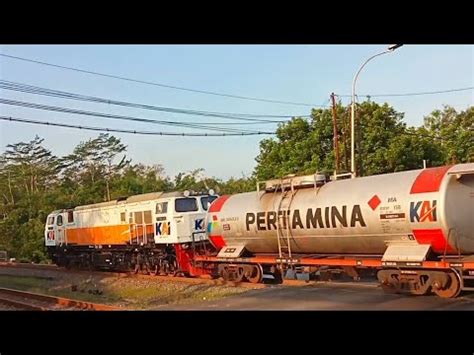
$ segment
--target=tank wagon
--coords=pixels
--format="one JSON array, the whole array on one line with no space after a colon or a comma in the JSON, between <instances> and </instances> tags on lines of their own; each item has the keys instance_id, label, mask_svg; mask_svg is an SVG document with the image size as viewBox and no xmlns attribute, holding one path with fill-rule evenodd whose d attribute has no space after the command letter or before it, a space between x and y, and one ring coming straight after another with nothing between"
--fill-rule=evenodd
<instances>
[{"instance_id":1,"label":"tank wagon","mask_svg":"<svg viewBox=\"0 0 474 355\"><path fill-rule=\"evenodd\" d=\"M264 190L219 197L210 207L207 224L210 242L220 251L217 258L198 257L198 260L218 261L221 274L236 279L244 277L259 279L261 273L271 273L278 277L286 270L296 270L301 267L316 270L326 267L337 267L356 277L361 267L377 268L378 278L386 291L407 291L413 294L424 294L432 291L443 297L455 297L463 289L471 289L468 285L474 274L474 164L454 165L350 179L330 181L323 175L293 176L265 182Z\"/></svg>"},{"instance_id":2,"label":"tank wagon","mask_svg":"<svg viewBox=\"0 0 474 355\"><path fill-rule=\"evenodd\" d=\"M51 242L56 253L56 260L60 261L66 247L74 240L74 249L81 245L83 249L102 249L100 254L116 245L126 250L127 263L140 270L142 264L156 272L170 263L180 273L192 276L209 275L233 281L261 282L268 274L278 283L284 278L307 278L313 275L335 272L344 272L357 279L364 270L374 271L385 292L404 292L421 295L433 292L442 297L455 297L463 290L473 291L474 269L474 164L470 163L348 179L329 179L326 175L289 176L259 184L254 192L220 196L213 201L208 210L200 206L198 211L189 212L187 234L162 240L157 227L141 227L142 232L137 232L131 212L135 211L129 202L146 197L132 197L126 202L116 201L111 204L119 229L110 232L111 238L121 238L118 243L108 243L109 237L95 235L93 241L79 243L81 233L73 232L67 238L69 244L58 247L58 240ZM75 209L79 223L83 223L79 214L81 210L91 210L91 206L83 206ZM175 222L176 208L166 216L166 221ZM152 213L151 220L154 224L160 223L161 214ZM150 200L149 210L154 211L153 207L164 195ZM50 230L57 232L57 226L46 226L46 236ZM70 210L55 213L67 218ZM98 211L110 206L95 205ZM150 234L150 243L142 237ZM204 223L194 221L205 218ZM176 222L170 230L178 228ZM89 224L92 217L86 217Z\"/></svg>"}]
</instances>

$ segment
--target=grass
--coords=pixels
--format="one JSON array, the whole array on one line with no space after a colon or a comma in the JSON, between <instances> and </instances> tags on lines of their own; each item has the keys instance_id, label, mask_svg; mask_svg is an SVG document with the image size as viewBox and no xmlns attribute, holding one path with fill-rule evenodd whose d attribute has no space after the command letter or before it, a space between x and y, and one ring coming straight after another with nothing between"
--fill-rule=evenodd
<instances>
[{"instance_id":1,"label":"grass","mask_svg":"<svg viewBox=\"0 0 474 355\"><path fill-rule=\"evenodd\" d=\"M218 299L248 291L242 288L201 284L188 284L176 282L146 282L135 279L108 277L99 278L79 276L63 279L52 279L29 276L20 276L0 275L0 287L4 287L57 296L91 302L123 306L132 309L155 309L165 305L178 304L188 304Z\"/></svg>"}]
</instances>

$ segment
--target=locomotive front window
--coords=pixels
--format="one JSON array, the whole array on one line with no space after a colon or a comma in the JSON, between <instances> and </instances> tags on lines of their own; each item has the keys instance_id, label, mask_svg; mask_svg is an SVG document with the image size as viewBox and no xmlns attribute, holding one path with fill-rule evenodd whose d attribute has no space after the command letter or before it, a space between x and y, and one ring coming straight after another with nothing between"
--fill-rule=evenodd
<instances>
[{"instance_id":1,"label":"locomotive front window","mask_svg":"<svg viewBox=\"0 0 474 355\"><path fill-rule=\"evenodd\" d=\"M218 196L204 196L206 197L201 197L201 201L202 207L204 210L207 210L210 205Z\"/></svg>"},{"instance_id":2,"label":"locomotive front window","mask_svg":"<svg viewBox=\"0 0 474 355\"><path fill-rule=\"evenodd\" d=\"M49 217L48 220L48 225L54 225L54 217Z\"/></svg>"},{"instance_id":3,"label":"locomotive front window","mask_svg":"<svg viewBox=\"0 0 474 355\"><path fill-rule=\"evenodd\" d=\"M57 226L62 226L63 224L63 219L62 215L58 215L57 218L56 223L57 221Z\"/></svg>"},{"instance_id":4,"label":"locomotive front window","mask_svg":"<svg viewBox=\"0 0 474 355\"><path fill-rule=\"evenodd\" d=\"M198 211L198 207L197 202L195 198L179 198L175 200L175 211L178 212L185 212Z\"/></svg>"}]
</instances>

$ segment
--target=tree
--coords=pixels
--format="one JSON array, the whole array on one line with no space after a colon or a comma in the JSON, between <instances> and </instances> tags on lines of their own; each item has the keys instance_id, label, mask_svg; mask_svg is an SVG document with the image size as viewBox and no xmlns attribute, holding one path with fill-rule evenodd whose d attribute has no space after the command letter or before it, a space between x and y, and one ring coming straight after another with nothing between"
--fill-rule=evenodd
<instances>
[{"instance_id":1,"label":"tree","mask_svg":"<svg viewBox=\"0 0 474 355\"><path fill-rule=\"evenodd\" d=\"M110 182L113 177L119 173L130 163L125 154L121 158L117 156L126 150L126 146L117 138L108 134L101 133L97 138L88 140L87 142L82 142L74 149L72 154L64 158L65 165L67 166L64 173L66 180L80 185L90 181L87 185L97 193L102 190L101 185L105 182L105 191L103 199L108 201L111 199L110 188Z\"/></svg>"},{"instance_id":2,"label":"tree","mask_svg":"<svg viewBox=\"0 0 474 355\"><path fill-rule=\"evenodd\" d=\"M36 136L29 142L21 142L14 144L7 145L7 149L0 159L2 170L2 174L9 185L9 191L12 204L14 202L12 181L15 180L14 186L18 189L23 189L28 195L48 188L52 184L51 177L54 177L59 167L57 158L49 150L42 146L43 139Z\"/></svg>"},{"instance_id":3,"label":"tree","mask_svg":"<svg viewBox=\"0 0 474 355\"><path fill-rule=\"evenodd\" d=\"M445 163L457 163L474 162L474 105L464 111L458 112L452 107L444 105L443 110L436 110L424 118L424 126L429 134L437 138L437 142L445 152Z\"/></svg>"},{"instance_id":4,"label":"tree","mask_svg":"<svg viewBox=\"0 0 474 355\"><path fill-rule=\"evenodd\" d=\"M452 108L447 106L441 111L437 110L425 118L425 127L407 128L403 120L403 113L398 112L388 105L367 101L357 105L356 118L356 159L357 175L364 176L418 168L423 167L423 160L427 160L430 166L474 161L474 106L458 113ZM317 109L312 111L310 119L294 118L286 123L280 124L276 132L276 138L263 140L260 144L260 152L256 159L255 175L261 180L279 177L289 174L306 174L320 172L331 174L335 167L335 157L333 145L333 124L330 110ZM340 151L346 172L349 168L348 145L350 144L347 118L349 111L340 104L336 105L338 120L338 134L340 138Z\"/></svg>"},{"instance_id":5,"label":"tree","mask_svg":"<svg viewBox=\"0 0 474 355\"><path fill-rule=\"evenodd\" d=\"M2 198L0 209L3 218L0 222L0 244L16 257L25 258L34 257L38 261L46 259L42 236L46 214L57 207L45 197L50 195L58 183L57 174L60 168L58 159L47 149L42 144L43 140L37 136L29 142L21 142L7 146L7 150L0 158L0 191Z\"/></svg>"},{"instance_id":6,"label":"tree","mask_svg":"<svg viewBox=\"0 0 474 355\"><path fill-rule=\"evenodd\" d=\"M428 166L439 166L444 164L445 158L444 149L432 139L425 128L422 127L418 128L408 128L405 133L397 136L392 139L388 148L387 155L387 164L389 170L394 172L412 169L419 169L423 167L423 160L427 161Z\"/></svg>"}]
</instances>

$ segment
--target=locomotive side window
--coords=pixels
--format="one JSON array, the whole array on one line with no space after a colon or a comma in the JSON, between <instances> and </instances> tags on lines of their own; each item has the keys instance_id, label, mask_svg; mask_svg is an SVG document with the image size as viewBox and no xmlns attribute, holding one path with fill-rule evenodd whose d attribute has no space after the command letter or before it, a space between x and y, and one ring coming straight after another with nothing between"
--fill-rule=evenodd
<instances>
[{"instance_id":1,"label":"locomotive side window","mask_svg":"<svg viewBox=\"0 0 474 355\"><path fill-rule=\"evenodd\" d=\"M161 203L157 203L156 206L156 214L162 214L167 213L168 202L163 202Z\"/></svg>"},{"instance_id":2,"label":"locomotive side window","mask_svg":"<svg viewBox=\"0 0 474 355\"><path fill-rule=\"evenodd\" d=\"M121 212L120 214L120 218L121 222L125 223L126 221L126 216L125 212Z\"/></svg>"},{"instance_id":3,"label":"locomotive side window","mask_svg":"<svg viewBox=\"0 0 474 355\"><path fill-rule=\"evenodd\" d=\"M201 197L201 204L203 209L207 211L210 204L219 196L203 196L205 197Z\"/></svg>"},{"instance_id":4,"label":"locomotive side window","mask_svg":"<svg viewBox=\"0 0 474 355\"><path fill-rule=\"evenodd\" d=\"M68 211L68 217L67 219L68 223L73 223L74 221L74 216L73 211Z\"/></svg>"},{"instance_id":5,"label":"locomotive side window","mask_svg":"<svg viewBox=\"0 0 474 355\"><path fill-rule=\"evenodd\" d=\"M195 198L177 198L175 201L175 211L178 212L185 212L198 211L198 207L197 202Z\"/></svg>"},{"instance_id":6,"label":"locomotive side window","mask_svg":"<svg viewBox=\"0 0 474 355\"><path fill-rule=\"evenodd\" d=\"M150 211L144 211L144 223L147 224L152 224L152 212Z\"/></svg>"},{"instance_id":7,"label":"locomotive side window","mask_svg":"<svg viewBox=\"0 0 474 355\"><path fill-rule=\"evenodd\" d=\"M57 221L55 222L57 222L57 226L62 226L63 224L63 219L62 215L58 215L57 217Z\"/></svg>"},{"instance_id":8,"label":"locomotive side window","mask_svg":"<svg viewBox=\"0 0 474 355\"><path fill-rule=\"evenodd\" d=\"M135 223L138 224L143 224L143 216L142 212L135 212Z\"/></svg>"}]
</instances>

